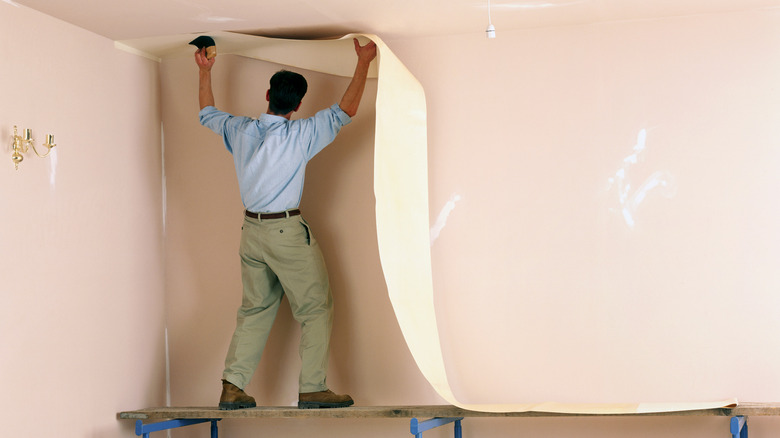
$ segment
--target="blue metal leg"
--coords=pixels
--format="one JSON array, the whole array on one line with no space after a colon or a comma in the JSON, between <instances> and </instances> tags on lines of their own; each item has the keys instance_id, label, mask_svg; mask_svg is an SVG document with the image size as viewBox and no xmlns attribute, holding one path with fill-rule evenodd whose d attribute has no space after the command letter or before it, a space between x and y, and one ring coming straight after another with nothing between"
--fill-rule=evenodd
<instances>
[{"instance_id":1,"label":"blue metal leg","mask_svg":"<svg viewBox=\"0 0 780 438\"><path fill-rule=\"evenodd\" d=\"M455 422L455 438L462 438L462 432L461 421L464 417L438 417L420 422L417 418L412 418L410 422L410 432L417 438L422 438L422 433L425 431L450 423Z\"/></svg>"},{"instance_id":2,"label":"blue metal leg","mask_svg":"<svg viewBox=\"0 0 780 438\"><path fill-rule=\"evenodd\" d=\"M220 421L218 420L212 420L211 423L211 438L218 438L218 430L217 421Z\"/></svg>"},{"instance_id":3,"label":"blue metal leg","mask_svg":"<svg viewBox=\"0 0 780 438\"><path fill-rule=\"evenodd\" d=\"M743 416L736 416L731 418L730 426L730 430L733 438L748 438L748 431L747 418Z\"/></svg>"},{"instance_id":4,"label":"blue metal leg","mask_svg":"<svg viewBox=\"0 0 780 438\"><path fill-rule=\"evenodd\" d=\"M137 420L135 434L144 438L149 438L150 433L160 431L172 429L197 424L208 422L211 422L211 438L218 438L217 422L220 419L175 419L173 420L163 421L155 423L143 424L142 420Z\"/></svg>"}]
</instances>

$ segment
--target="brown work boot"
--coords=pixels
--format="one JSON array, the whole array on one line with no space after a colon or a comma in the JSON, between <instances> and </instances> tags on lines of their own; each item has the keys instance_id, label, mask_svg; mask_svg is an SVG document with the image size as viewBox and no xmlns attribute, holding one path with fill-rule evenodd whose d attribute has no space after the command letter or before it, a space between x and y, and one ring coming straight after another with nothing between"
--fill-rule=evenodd
<instances>
[{"instance_id":1,"label":"brown work boot","mask_svg":"<svg viewBox=\"0 0 780 438\"><path fill-rule=\"evenodd\" d=\"M353 399L348 395L341 395L333 393L330 389L325 391L306 393L300 393L299 396L298 408L301 409L337 408L352 406L354 403Z\"/></svg>"},{"instance_id":2,"label":"brown work boot","mask_svg":"<svg viewBox=\"0 0 780 438\"><path fill-rule=\"evenodd\" d=\"M220 399L219 406L219 410L232 410L246 408L253 408L257 406L254 398L248 395L241 389L226 380L222 379L223 388Z\"/></svg>"}]
</instances>

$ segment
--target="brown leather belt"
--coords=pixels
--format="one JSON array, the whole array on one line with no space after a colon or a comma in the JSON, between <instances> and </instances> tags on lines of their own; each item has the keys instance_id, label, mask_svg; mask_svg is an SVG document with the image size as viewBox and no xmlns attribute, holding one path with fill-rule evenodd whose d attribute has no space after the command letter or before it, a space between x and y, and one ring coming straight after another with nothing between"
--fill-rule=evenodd
<instances>
[{"instance_id":1,"label":"brown leather belt","mask_svg":"<svg viewBox=\"0 0 780 438\"><path fill-rule=\"evenodd\" d=\"M245 213L246 216L254 219L259 219L263 220L270 219L278 219L290 217L300 215L301 213L299 209L295 209L284 212L274 213L256 213L246 210Z\"/></svg>"}]
</instances>

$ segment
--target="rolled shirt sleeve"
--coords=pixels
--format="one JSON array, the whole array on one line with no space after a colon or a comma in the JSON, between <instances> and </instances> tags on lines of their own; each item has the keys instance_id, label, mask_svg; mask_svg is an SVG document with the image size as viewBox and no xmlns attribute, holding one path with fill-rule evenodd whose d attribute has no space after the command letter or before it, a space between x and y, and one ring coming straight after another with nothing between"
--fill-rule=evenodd
<instances>
[{"instance_id":1,"label":"rolled shirt sleeve","mask_svg":"<svg viewBox=\"0 0 780 438\"><path fill-rule=\"evenodd\" d=\"M311 133L310 141L305 146L305 153L307 160L311 159L333 141L340 130L343 126L351 122L351 118L336 103L330 107L320 111L310 118L301 120L304 125L302 131Z\"/></svg>"},{"instance_id":2,"label":"rolled shirt sleeve","mask_svg":"<svg viewBox=\"0 0 780 438\"><path fill-rule=\"evenodd\" d=\"M199 113L200 123L222 137L226 148L231 154L234 152L233 145L235 137L233 134L240 131L242 125L249 123L252 119L245 117L233 116L233 115L219 110L212 106L205 106Z\"/></svg>"}]
</instances>

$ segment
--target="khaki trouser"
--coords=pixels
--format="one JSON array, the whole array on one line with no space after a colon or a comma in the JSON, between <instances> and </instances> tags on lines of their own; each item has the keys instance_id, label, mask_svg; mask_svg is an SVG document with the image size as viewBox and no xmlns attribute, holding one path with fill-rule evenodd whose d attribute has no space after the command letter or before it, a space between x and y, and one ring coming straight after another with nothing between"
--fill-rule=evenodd
<instances>
[{"instance_id":1,"label":"khaki trouser","mask_svg":"<svg viewBox=\"0 0 780 438\"><path fill-rule=\"evenodd\" d=\"M262 220L245 217L240 247L243 287L242 304L237 313L237 325L226 358L223 378L241 388L246 387L259 363L283 294L287 295L294 318L301 324L301 337L299 351L302 362L299 384L300 393L325 391L333 306L327 272L321 251L302 215L287 218Z\"/></svg>"}]
</instances>

